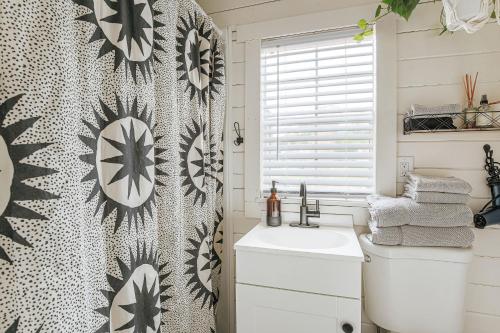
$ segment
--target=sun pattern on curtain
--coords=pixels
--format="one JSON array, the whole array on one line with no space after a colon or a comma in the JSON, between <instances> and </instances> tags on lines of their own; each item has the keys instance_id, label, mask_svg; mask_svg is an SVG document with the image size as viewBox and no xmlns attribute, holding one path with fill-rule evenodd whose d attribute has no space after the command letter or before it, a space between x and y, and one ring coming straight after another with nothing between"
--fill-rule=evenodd
<instances>
[{"instance_id":1,"label":"sun pattern on curtain","mask_svg":"<svg viewBox=\"0 0 500 333\"><path fill-rule=\"evenodd\" d=\"M223 221L222 195L223 179L223 128L225 105L223 39L209 17L192 0L25 0L0 0L0 180L0 332L114 332L137 333L172 332L214 332L222 263Z\"/></svg>"}]
</instances>

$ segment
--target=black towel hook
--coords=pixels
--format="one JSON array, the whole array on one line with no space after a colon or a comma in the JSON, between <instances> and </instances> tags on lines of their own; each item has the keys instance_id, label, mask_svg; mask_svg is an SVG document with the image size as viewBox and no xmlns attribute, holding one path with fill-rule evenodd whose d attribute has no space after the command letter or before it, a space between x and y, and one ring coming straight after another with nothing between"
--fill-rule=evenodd
<instances>
[{"instance_id":1,"label":"black towel hook","mask_svg":"<svg viewBox=\"0 0 500 333\"><path fill-rule=\"evenodd\" d=\"M234 141L234 143L237 147L238 146L244 142L244 140L240 133L240 126L238 122L234 122L234 127L237 137Z\"/></svg>"}]
</instances>

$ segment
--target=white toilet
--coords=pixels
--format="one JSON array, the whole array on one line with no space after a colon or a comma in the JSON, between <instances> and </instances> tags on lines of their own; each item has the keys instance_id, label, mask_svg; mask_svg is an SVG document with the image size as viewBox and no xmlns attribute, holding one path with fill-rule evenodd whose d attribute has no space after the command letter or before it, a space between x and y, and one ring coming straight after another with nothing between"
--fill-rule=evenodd
<instances>
[{"instance_id":1,"label":"white toilet","mask_svg":"<svg viewBox=\"0 0 500 333\"><path fill-rule=\"evenodd\" d=\"M386 246L374 245L365 235L361 235L359 240L366 257L363 266L363 272L365 303L365 309L368 317L380 327L395 333L463 333L464 303L468 265L472 259L472 249Z\"/></svg>"}]
</instances>

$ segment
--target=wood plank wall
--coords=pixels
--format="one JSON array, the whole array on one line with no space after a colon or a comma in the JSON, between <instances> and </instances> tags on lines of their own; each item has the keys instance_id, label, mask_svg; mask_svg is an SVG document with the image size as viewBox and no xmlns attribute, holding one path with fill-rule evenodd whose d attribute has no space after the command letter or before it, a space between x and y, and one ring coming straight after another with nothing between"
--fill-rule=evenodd
<instances>
[{"instance_id":1,"label":"wood plank wall","mask_svg":"<svg viewBox=\"0 0 500 333\"><path fill-rule=\"evenodd\" d=\"M410 22L398 21L398 122L400 126L398 132L398 156L413 157L415 170L420 173L434 175L457 176L470 182L473 186L471 207L477 211L489 198L488 188L485 184L485 174L482 169L483 159L482 145L489 143L500 157L500 132L486 132L423 134L403 135L401 125L403 116L411 103L433 105L443 103L464 103L464 95L461 79L465 72L473 73L480 71L477 94L487 94L491 100L500 98L500 26L492 23L476 34L471 35L461 32L438 37L440 30L439 19L441 5L430 2L419 6ZM483 231L475 230L476 240L474 250L475 256L470 270L467 296L466 333L490 333L498 331L500 326L500 228L490 228ZM244 24L259 21L372 2L370 1L341 1L321 0L314 0L314 6L299 0L277 0L273 1L255 0L206 0L200 2L220 26ZM234 147L230 153L232 160L232 205L231 220L235 242L259 221L244 217L244 167L245 149L244 144L239 147ZM245 66L244 43L232 43L231 74L231 121L239 121L244 135ZM363 333L375 333L375 328L367 317L363 315ZM365 227L357 226L357 232L365 231ZM400 192L403 184L397 183ZM229 140L234 140L235 132Z\"/></svg>"}]
</instances>

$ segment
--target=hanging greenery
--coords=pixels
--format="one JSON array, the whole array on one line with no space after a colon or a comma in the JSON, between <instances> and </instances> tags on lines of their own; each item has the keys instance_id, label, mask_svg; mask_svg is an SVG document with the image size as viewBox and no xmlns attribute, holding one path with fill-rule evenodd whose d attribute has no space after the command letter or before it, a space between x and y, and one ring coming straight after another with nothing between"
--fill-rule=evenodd
<instances>
[{"instance_id":1,"label":"hanging greenery","mask_svg":"<svg viewBox=\"0 0 500 333\"><path fill-rule=\"evenodd\" d=\"M380 4L377 6L374 17L371 21L364 19L359 19L358 26L362 31L358 34L354 36L354 40L361 41L365 38L373 34L373 27L376 22L380 19L392 13L396 14L402 17L406 20L408 20L416 7L422 0L382 0Z\"/></svg>"},{"instance_id":2,"label":"hanging greenery","mask_svg":"<svg viewBox=\"0 0 500 333\"><path fill-rule=\"evenodd\" d=\"M365 38L373 34L373 28L376 22L387 15L392 13L398 15L408 21L418 4L430 2L429 0L382 0L376 9L373 20L361 19L358 22L358 26L362 31L354 36L355 41L361 41ZM440 34L442 34L447 31L444 9L442 9L440 17L440 21L443 28ZM492 5L490 8L492 9L491 18L496 18L496 14L493 8L495 4L495 0L490 1ZM434 4L437 0L433 0Z\"/></svg>"}]
</instances>

